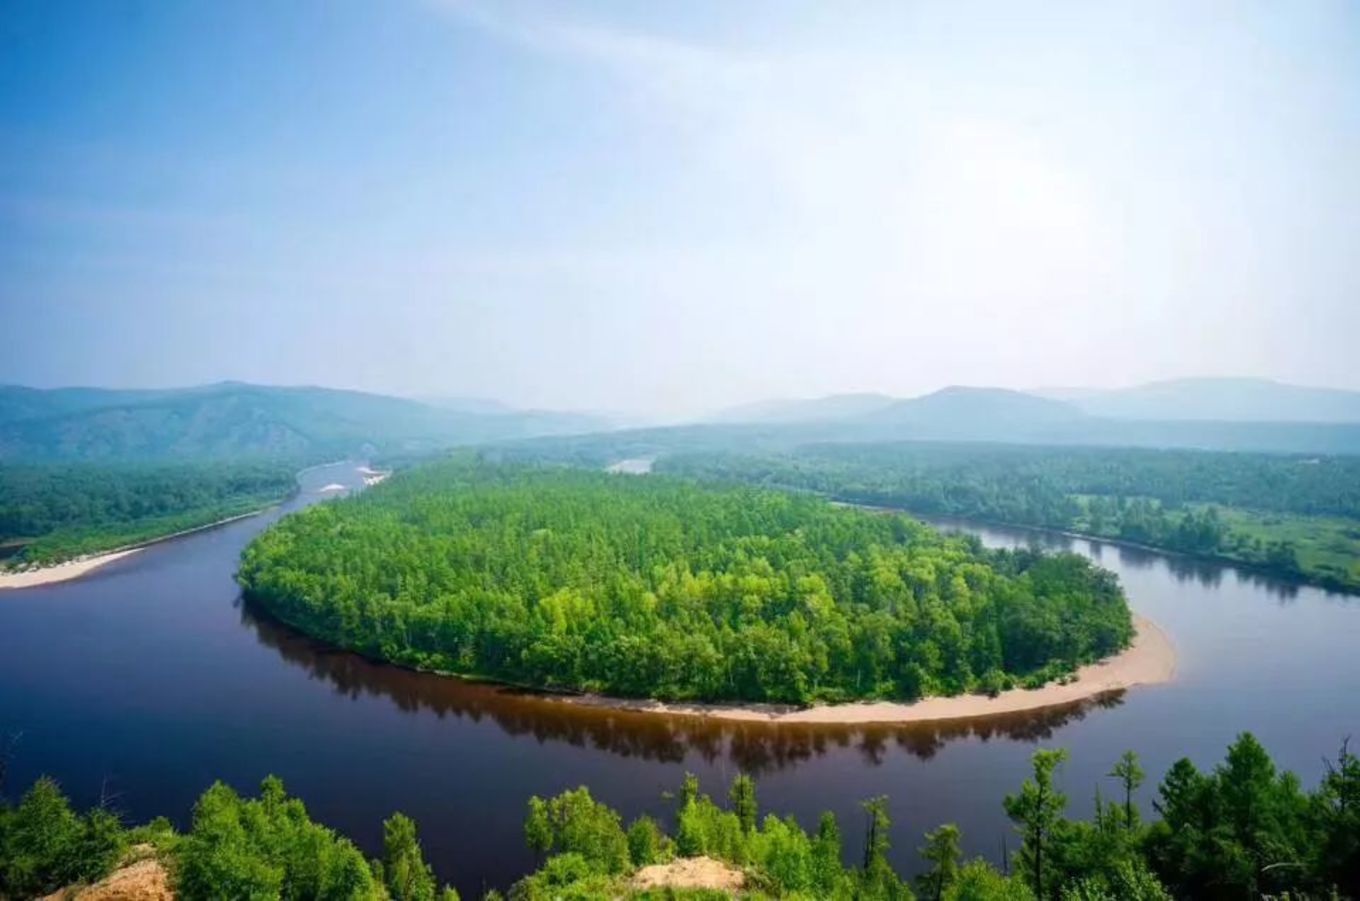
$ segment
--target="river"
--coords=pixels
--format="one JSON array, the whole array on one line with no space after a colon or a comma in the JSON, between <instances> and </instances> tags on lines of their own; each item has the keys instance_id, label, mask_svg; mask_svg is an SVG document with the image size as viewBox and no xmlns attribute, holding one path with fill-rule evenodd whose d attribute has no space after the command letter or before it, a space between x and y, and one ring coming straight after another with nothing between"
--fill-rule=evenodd
<instances>
[{"instance_id":1,"label":"river","mask_svg":"<svg viewBox=\"0 0 1360 901\"><path fill-rule=\"evenodd\" d=\"M1255 731L1279 762L1313 785L1343 738L1360 732L1360 599L1286 584L1223 566L1043 532L941 523L972 532L993 547L1032 543L1082 552L1119 574L1134 608L1163 626L1178 649L1178 673L1171 684L1135 689L1105 702L985 721L899 727L769 727L590 709L406 671L320 647L244 607L232 577L240 550L254 534L288 510L320 499L319 488L338 482L356 491L364 480L354 464L334 465L303 473L301 493L279 510L145 549L77 581L0 593L0 733L16 734L7 787L11 796L41 773L53 774L80 806L105 798L134 822L162 813L184 826L194 800L215 778L252 792L263 775L276 772L317 818L355 838L369 855L379 850L381 819L397 808L416 818L436 872L469 897L508 884L535 864L520 831L526 798L584 784L630 818L643 811L668 819L668 792L688 769L715 795L739 769L756 774L763 808L793 813L810 828L823 808L840 816L849 860L859 851L863 797L889 795L895 861L912 871L922 831L949 820L963 827L965 851L994 857L1015 844L1000 799L1019 785L1036 746L1064 746L1073 755L1060 774L1074 813L1088 812L1097 785L1108 797L1116 788L1103 774L1125 747L1139 751L1152 784L1181 755L1211 767L1240 730ZM1140 798L1148 810L1154 784Z\"/></svg>"}]
</instances>

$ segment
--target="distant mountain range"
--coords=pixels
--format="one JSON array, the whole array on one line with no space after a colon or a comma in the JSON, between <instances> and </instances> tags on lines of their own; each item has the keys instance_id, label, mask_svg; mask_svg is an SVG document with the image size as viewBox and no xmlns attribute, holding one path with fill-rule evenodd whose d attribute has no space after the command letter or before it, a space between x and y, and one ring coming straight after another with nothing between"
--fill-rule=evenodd
<instances>
[{"instance_id":1,"label":"distant mountain range","mask_svg":"<svg viewBox=\"0 0 1360 901\"><path fill-rule=\"evenodd\" d=\"M899 399L877 394L835 395L816 399L775 401L729 409L709 419L710 426L761 429L762 440L829 441L935 440L1182 447L1316 453L1360 453L1360 392L1302 387L1255 379L1186 379L1122 389L1049 389L1027 392L996 388L952 386L920 397Z\"/></svg>"},{"instance_id":2,"label":"distant mountain range","mask_svg":"<svg viewBox=\"0 0 1360 901\"><path fill-rule=\"evenodd\" d=\"M945 420L957 425L999 417L1016 423L1071 422L1086 416L1125 420L1231 422L1360 423L1360 391L1299 386L1261 379L1241 378L1194 378L1155 382L1123 389L1047 388L1024 392L994 388L949 387L921 397L901 399L881 394L841 394L812 399L759 402L725 410L708 419L714 423L806 423L857 420L944 424Z\"/></svg>"},{"instance_id":3,"label":"distant mountain range","mask_svg":"<svg viewBox=\"0 0 1360 901\"><path fill-rule=\"evenodd\" d=\"M638 448L678 446L790 446L806 442L928 440L1184 447L1318 453L1360 453L1360 392L1300 387L1253 379L1188 379L1115 390L1053 389L1025 392L996 388L952 386L914 399L867 393L759 403L724 411L705 422L673 428L633 429L613 436ZM0 388L0 461L150 460L273 457L319 460L358 454L418 454L458 445L512 442L527 438L590 434L614 429L617 421L589 414L514 409L496 401L449 397L413 399L315 387L278 387L231 382L181 389L147 390Z\"/></svg>"},{"instance_id":4,"label":"distant mountain range","mask_svg":"<svg viewBox=\"0 0 1360 901\"><path fill-rule=\"evenodd\" d=\"M601 417L544 411L518 411L507 407L447 408L404 398L315 387L277 387L230 382L190 388L162 390L112 390L92 388L39 389L0 385L0 460L139 460L265 457L324 459L367 453L415 453L461 444L596 431L610 427Z\"/></svg>"},{"instance_id":5,"label":"distant mountain range","mask_svg":"<svg viewBox=\"0 0 1360 901\"><path fill-rule=\"evenodd\" d=\"M1039 395L1068 402L1088 414L1113 418L1139 420L1188 420L1238 422L1360 422L1360 392L1339 389L1299 386L1261 379L1241 378L1196 378L1155 382L1123 389L1047 389L1034 392Z\"/></svg>"}]
</instances>

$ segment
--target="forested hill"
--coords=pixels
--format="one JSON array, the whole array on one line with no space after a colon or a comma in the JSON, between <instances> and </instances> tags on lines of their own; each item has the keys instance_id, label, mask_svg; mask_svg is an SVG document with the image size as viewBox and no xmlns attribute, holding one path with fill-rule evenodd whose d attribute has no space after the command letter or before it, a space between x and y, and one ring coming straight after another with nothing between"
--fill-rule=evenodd
<instances>
[{"instance_id":1,"label":"forested hill","mask_svg":"<svg viewBox=\"0 0 1360 901\"><path fill-rule=\"evenodd\" d=\"M496 465L462 457L403 472L369 493L292 514L257 538L244 552L239 578L249 597L282 620L334 644L407 665L535 685L656 698L808 702L1000 690L1018 682L1038 684L1127 646L1132 634L1130 613L1114 577L1077 556L984 550L975 540L944 536L909 518L837 507L817 498L751 488L720 489L662 477L637 478L577 470Z\"/></svg>"},{"instance_id":2,"label":"forested hill","mask_svg":"<svg viewBox=\"0 0 1360 901\"><path fill-rule=\"evenodd\" d=\"M312 387L282 387L226 383L185 389L145 391L114 391L86 388L43 390L10 386L0 387L0 460L49 461L176 460L264 457L317 461L373 452L411 453L476 442L600 430L608 425L595 416L527 411L475 412L443 408L403 398Z\"/></svg>"}]
</instances>

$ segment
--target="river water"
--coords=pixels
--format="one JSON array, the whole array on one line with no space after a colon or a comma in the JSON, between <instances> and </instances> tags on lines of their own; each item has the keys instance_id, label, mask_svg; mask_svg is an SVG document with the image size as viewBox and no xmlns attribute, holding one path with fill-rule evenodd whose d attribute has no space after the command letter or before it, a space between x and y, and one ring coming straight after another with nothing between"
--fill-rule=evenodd
<instances>
[{"instance_id":1,"label":"river water","mask_svg":"<svg viewBox=\"0 0 1360 901\"><path fill-rule=\"evenodd\" d=\"M1211 767L1239 731L1253 730L1279 761L1313 785L1343 738L1360 732L1360 599L1286 584L1228 567L1042 532L940 523L972 532L994 547L1033 543L1087 554L1120 576L1133 607L1164 627L1178 650L1178 673L1173 683L1131 690L1101 703L981 721L902 727L760 726L599 710L406 671L326 649L245 608L232 577L240 550L254 534L288 510L320 499L323 485L363 486L355 464L339 464L303 473L300 494L281 509L143 550L75 582L0 592L0 734L15 734L7 787L11 796L41 773L52 774L82 807L104 797L133 821L164 813L183 826L198 794L216 778L251 792L265 774L277 773L318 819L350 835L371 855L380 847L380 820L397 808L416 818L436 872L471 898L487 887L504 887L535 864L521 839L525 799L585 784L629 818L644 811L667 819L671 804L663 797L688 769L715 795L741 769L757 776L761 804L812 826L824 808L840 816L849 860L859 851L862 822L859 799L889 795L896 863L910 872L923 831L950 820L962 826L966 851L996 858L1015 842L1000 803L1019 783L1036 746L1065 746L1073 755L1060 774L1074 813L1089 812L1094 791L1115 792L1104 773L1124 748L1137 750L1153 783L1180 755Z\"/></svg>"}]
</instances>

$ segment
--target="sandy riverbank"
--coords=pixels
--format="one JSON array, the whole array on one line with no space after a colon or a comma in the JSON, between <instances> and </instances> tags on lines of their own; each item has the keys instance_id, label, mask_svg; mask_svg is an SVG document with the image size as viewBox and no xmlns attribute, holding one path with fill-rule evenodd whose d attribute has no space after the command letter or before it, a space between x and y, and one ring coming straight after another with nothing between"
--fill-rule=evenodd
<instances>
[{"instance_id":1,"label":"sandy riverbank","mask_svg":"<svg viewBox=\"0 0 1360 901\"><path fill-rule=\"evenodd\" d=\"M103 553L86 555L53 565L14 571L0 569L0 590L25 588L67 581L80 577L98 568L150 546L221 526L258 515L276 505L270 505L256 510L232 516L196 527L175 532L123 548L117 548Z\"/></svg>"},{"instance_id":2,"label":"sandy riverbank","mask_svg":"<svg viewBox=\"0 0 1360 901\"><path fill-rule=\"evenodd\" d=\"M66 581L80 577L97 568L137 552L141 547L114 551L106 553L81 557L50 566L26 570L10 571L0 571L0 589L16 589Z\"/></svg>"},{"instance_id":3,"label":"sandy riverbank","mask_svg":"<svg viewBox=\"0 0 1360 901\"><path fill-rule=\"evenodd\" d=\"M1160 627L1146 618L1134 614L1136 636L1130 647L1117 656L1079 668L1076 679L1068 684L1053 683L1036 690L1012 689L992 698L981 695L928 698L914 703L864 702L803 708L769 704L735 705L665 702L586 695L566 699L572 703L626 710L707 717L724 720L778 723L836 724L907 723L970 718L1034 710L1068 704L1134 686L1169 682L1175 674L1175 653L1171 641Z\"/></svg>"}]
</instances>

